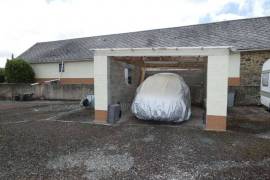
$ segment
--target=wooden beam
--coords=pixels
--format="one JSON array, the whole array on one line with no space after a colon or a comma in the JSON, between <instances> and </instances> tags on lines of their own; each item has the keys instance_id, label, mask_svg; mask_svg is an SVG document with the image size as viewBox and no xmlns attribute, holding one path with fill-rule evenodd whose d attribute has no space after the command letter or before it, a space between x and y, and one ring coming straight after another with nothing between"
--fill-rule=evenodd
<instances>
[{"instance_id":1,"label":"wooden beam","mask_svg":"<svg viewBox=\"0 0 270 180\"><path fill-rule=\"evenodd\" d=\"M123 62L128 64L132 64L136 66L144 66L144 60L143 62L142 57L113 57L113 60L120 62Z\"/></svg>"},{"instance_id":2,"label":"wooden beam","mask_svg":"<svg viewBox=\"0 0 270 180\"><path fill-rule=\"evenodd\" d=\"M204 64L206 63L185 63L169 64L149 64L151 63L147 64L149 63L145 64L145 67L149 68L150 66L150 68L163 67L167 67L182 68L204 68L205 66Z\"/></svg>"},{"instance_id":3,"label":"wooden beam","mask_svg":"<svg viewBox=\"0 0 270 180\"><path fill-rule=\"evenodd\" d=\"M203 62L207 60L207 57L203 57L189 56L178 56L174 57L170 56L162 56L160 57L143 57L143 61L174 61L189 62Z\"/></svg>"},{"instance_id":4,"label":"wooden beam","mask_svg":"<svg viewBox=\"0 0 270 180\"><path fill-rule=\"evenodd\" d=\"M141 84L144 80L145 78L145 67L141 67L140 81L139 83Z\"/></svg>"},{"instance_id":5,"label":"wooden beam","mask_svg":"<svg viewBox=\"0 0 270 180\"><path fill-rule=\"evenodd\" d=\"M181 56L179 57L173 57L165 56L163 57L113 57L113 60L126 63L128 64L132 64L136 66L145 67L165 67L163 66L170 67L177 67L188 68L193 67L198 68L202 68L203 64L207 62L207 57L194 57L196 56L186 57ZM177 64L171 63L173 64L165 63L167 62L177 62ZM159 62L160 63L155 63L155 62ZM164 63L164 64L162 63L163 61Z\"/></svg>"}]
</instances>

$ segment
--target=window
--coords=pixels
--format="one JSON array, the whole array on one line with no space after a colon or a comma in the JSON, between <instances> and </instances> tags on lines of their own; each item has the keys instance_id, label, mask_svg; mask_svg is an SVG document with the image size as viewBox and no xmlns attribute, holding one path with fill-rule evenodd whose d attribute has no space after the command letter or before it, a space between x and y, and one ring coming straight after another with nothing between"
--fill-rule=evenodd
<instances>
[{"instance_id":1,"label":"window","mask_svg":"<svg viewBox=\"0 0 270 180\"><path fill-rule=\"evenodd\" d=\"M127 66L129 67L125 67L124 73L126 85L127 84L129 85L132 84L132 71L131 67Z\"/></svg>"},{"instance_id":2,"label":"window","mask_svg":"<svg viewBox=\"0 0 270 180\"><path fill-rule=\"evenodd\" d=\"M269 73L263 73L262 76L262 86L264 86L268 87L269 83Z\"/></svg>"},{"instance_id":3,"label":"window","mask_svg":"<svg viewBox=\"0 0 270 180\"><path fill-rule=\"evenodd\" d=\"M65 63L60 63L59 66L59 72L64 72L65 71L64 64Z\"/></svg>"}]
</instances>

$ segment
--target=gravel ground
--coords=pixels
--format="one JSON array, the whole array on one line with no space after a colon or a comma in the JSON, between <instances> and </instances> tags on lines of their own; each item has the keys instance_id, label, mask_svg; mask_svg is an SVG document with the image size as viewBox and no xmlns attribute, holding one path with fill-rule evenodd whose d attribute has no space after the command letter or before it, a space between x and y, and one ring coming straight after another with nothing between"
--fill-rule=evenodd
<instances>
[{"instance_id":1,"label":"gravel ground","mask_svg":"<svg viewBox=\"0 0 270 180\"><path fill-rule=\"evenodd\" d=\"M236 107L229 109L229 122L228 120L229 129L233 131L249 133L254 134L258 134L266 133L266 134L270 133L270 112L266 111L264 107L260 106L239 106L241 107Z\"/></svg>"},{"instance_id":2,"label":"gravel ground","mask_svg":"<svg viewBox=\"0 0 270 180\"><path fill-rule=\"evenodd\" d=\"M55 121L46 120L42 121L39 120L39 114L32 113L31 115L33 120L22 123L0 123L0 179L154 179L270 179L270 140L258 137L252 133L228 131L224 133L209 132L198 129L179 126L168 126L149 124L136 124L132 125L126 124L121 124L117 126L104 126L87 123ZM9 121L16 122L28 115L14 116ZM0 122L7 122L3 115ZM5 109L6 113L15 109ZM0 114L4 113L1 109ZM0 102L0 108L3 108Z\"/></svg>"}]
</instances>

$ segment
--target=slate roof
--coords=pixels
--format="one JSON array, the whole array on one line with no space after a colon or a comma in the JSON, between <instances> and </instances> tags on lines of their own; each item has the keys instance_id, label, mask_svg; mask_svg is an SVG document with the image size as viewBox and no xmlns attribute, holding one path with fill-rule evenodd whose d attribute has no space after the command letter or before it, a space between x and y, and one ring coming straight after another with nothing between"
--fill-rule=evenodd
<instances>
[{"instance_id":1,"label":"slate roof","mask_svg":"<svg viewBox=\"0 0 270 180\"><path fill-rule=\"evenodd\" d=\"M220 22L204 24L186 26L170 28L151 30L127 33L98 36L81 38L37 43L18 57L20 57L32 63L59 62L62 60L68 61L77 60L86 60L93 59L93 52L88 49L111 48L133 48L156 47L179 47L224 46L232 46L238 50L255 50L270 49L270 16L266 17L254 18Z\"/></svg>"}]
</instances>

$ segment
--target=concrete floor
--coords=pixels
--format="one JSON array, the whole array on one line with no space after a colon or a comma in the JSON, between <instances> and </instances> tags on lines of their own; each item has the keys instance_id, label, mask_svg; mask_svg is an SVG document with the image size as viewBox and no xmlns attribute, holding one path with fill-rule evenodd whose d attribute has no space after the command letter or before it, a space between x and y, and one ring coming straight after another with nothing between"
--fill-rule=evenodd
<instances>
[{"instance_id":1,"label":"concrete floor","mask_svg":"<svg viewBox=\"0 0 270 180\"><path fill-rule=\"evenodd\" d=\"M177 179L270 179L270 139L261 135L270 131L270 114L266 113L261 107L237 107L229 111L230 118L229 123L231 130L221 133L203 131L199 128L191 128L185 125L174 125L136 124L123 123L116 126L107 126L91 124L92 114L89 110L79 109L78 102L53 102L49 101L19 102L0 102L0 179L150 179L154 180Z\"/></svg>"},{"instance_id":2,"label":"concrete floor","mask_svg":"<svg viewBox=\"0 0 270 180\"><path fill-rule=\"evenodd\" d=\"M137 125L148 125L146 124L153 125L174 126L179 126L186 127L203 129L204 127L203 121L205 110L202 108L198 106L192 106L192 109L191 107L192 113L190 119L186 121L179 123L164 122L150 121L146 121L137 119L131 112L127 112L123 114L123 116L118 123L120 124Z\"/></svg>"}]
</instances>

